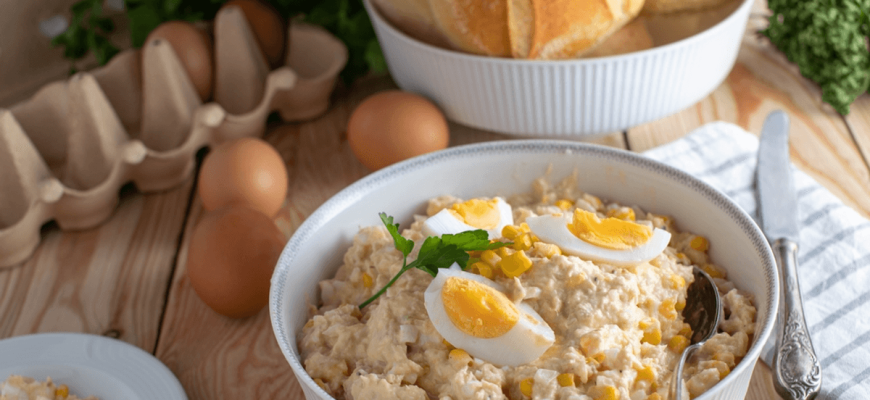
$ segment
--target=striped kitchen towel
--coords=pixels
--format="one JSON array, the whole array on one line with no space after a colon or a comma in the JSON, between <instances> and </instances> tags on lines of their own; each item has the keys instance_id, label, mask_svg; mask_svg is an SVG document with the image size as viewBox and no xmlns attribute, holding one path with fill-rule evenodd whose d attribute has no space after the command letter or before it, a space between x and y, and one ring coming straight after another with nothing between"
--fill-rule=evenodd
<instances>
[{"instance_id":1,"label":"striped kitchen towel","mask_svg":"<svg viewBox=\"0 0 870 400\"><path fill-rule=\"evenodd\" d=\"M800 224L799 279L806 317L813 343L822 366L823 385L819 400L870 400L870 320L867 316L870 309L870 222L806 174L796 169L794 179L798 195ZM648 151L645 155L690 173L725 193L751 215L757 218L756 190L754 184L757 159L758 139L741 128L730 123L719 122L706 125L677 141ZM775 337L771 337L762 354L762 359L770 365Z\"/></svg>"}]
</instances>

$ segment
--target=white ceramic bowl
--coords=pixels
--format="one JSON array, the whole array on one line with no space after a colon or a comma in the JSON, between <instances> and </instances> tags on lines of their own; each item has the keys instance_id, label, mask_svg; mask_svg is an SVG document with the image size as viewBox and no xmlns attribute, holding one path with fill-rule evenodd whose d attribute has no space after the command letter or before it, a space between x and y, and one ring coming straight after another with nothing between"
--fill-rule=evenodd
<instances>
[{"instance_id":1,"label":"white ceramic bowl","mask_svg":"<svg viewBox=\"0 0 870 400\"><path fill-rule=\"evenodd\" d=\"M424 214L427 199L444 194L452 194L462 197L507 195L529 191L531 182L552 167L551 179L559 180L575 171L580 171L579 183L582 190L628 205L638 205L646 210L673 216L679 228L709 237L712 259L728 270L730 280L740 289L753 293L757 310L757 332L748 353L726 378L698 399L703 400L731 400L743 398L762 347L773 329L779 289L773 255L764 236L749 216L723 194L686 173L634 153L595 145L564 141L540 140L515 140L461 146L417 157L378 171L344 189L317 209L297 230L285 248L272 277L269 306L274 333L282 351L297 377L308 400L331 399L303 369L297 347L297 337L308 318L308 305L319 303L318 281L332 277L342 262L343 255L360 227L381 224L377 214L383 212L393 215L404 229L411 223L413 214Z\"/></svg>"},{"instance_id":2,"label":"white ceramic bowl","mask_svg":"<svg viewBox=\"0 0 870 400\"><path fill-rule=\"evenodd\" d=\"M401 89L421 94L433 100L451 120L473 127L509 134L544 137L574 137L619 131L672 114L701 100L721 84L734 65L753 0L743 0L739 7L721 22L691 37L648 50L617 56L587 59L548 61L522 60L472 55L431 46L408 36L391 25L365 0L365 4L382 48L390 73Z\"/></svg>"}]
</instances>

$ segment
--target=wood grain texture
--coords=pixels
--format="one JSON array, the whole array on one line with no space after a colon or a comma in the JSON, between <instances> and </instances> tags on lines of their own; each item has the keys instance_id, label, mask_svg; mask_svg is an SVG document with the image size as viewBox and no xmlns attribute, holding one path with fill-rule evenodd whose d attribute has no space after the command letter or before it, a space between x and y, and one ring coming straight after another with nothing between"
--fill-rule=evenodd
<instances>
[{"instance_id":1,"label":"wood grain texture","mask_svg":"<svg viewBox=\"0 0 870 400\"><path fill-rule=\"evenodd\" d=\"M168 192L144 195L128 189L121 197L120 205L110 219L96 228L78 232L60 231L55 225L43 229L43 240L32 257L20 266L0 271L0 338L40 332L83 332L113 336L151 352L155 345L167 288L191 189L191 181Z\"/></svg>"},{"instance_id":2,"label":"wood grain texture","mask_svg":"<svg viewBox=\"0 0 870 400\"><path fill-rule=\"evenodd\" d=\"M766 23L764 18L754 17L750 21L736 64L724 83L709 96L698 103L672 116L628 130L629 147L634 151L642 151L675 140L705 123L720 120L734 123L757 135L767 114L778 109L786 111L791 119L791 158L794 163L848 204L866 216L870 216L870 171L843 118L828 105L821 102L821 95L818 86L802 77L794 66L766 41L753 33Z\"/></svg>"},{"instance_id":3,"label":"wood grain texture","mask_svg":"<svg viewBox=\"0 0 870 400\"><path fill-rule=\"evenodd\" d=\"M870 164L870 94L865 94L857 98L852 105L850 114L845 117L846 122L858 147L862 154L866 163Z\"/></svg>"},{"instance_id":4,"label":"wood grain texture","mask_svg":"<svg viewBox=\"0 0 870 400\"><path fill-rule=\"evenodd\" d=\"M273 335L268 313L265 309L255 316L240 320L229 319L214 312L199 299L190 285L186 268L187 247L192 230L202 213L201 203L196 197L191 208L172 284L156 356L176 374L191 399L279 398L304 399L301 390ZM350 91L345 91L336 96L335 105L323 116L311 121L274 127L267 132L265 139L278 149L287 166L289 183L287 199L275 219L280 229L289 237L315 209L337 192L370 172L354 158L346 139L345 129L351 110L369 94L394 87L389 80L375 79L360 82Z\"/></svg>"}]
</instances>

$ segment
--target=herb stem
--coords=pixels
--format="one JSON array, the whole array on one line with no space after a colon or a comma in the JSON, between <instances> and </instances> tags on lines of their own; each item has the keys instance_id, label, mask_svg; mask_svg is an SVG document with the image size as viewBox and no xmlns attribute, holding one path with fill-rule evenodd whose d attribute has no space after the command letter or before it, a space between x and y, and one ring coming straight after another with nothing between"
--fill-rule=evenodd
<instances>
[{"instance_id":1,"label":"herb stem","mask_svg":"<svg viewBox=\"0 0 870 400\"><path fill-rule=\"evenodd\" d=\"M405 272L410 269L410 266L406 265L382 288L376 293L368 299L359 305L359 309L362 309L383 294L389 287L393 285L396 280Z\"/></svg>"}]
</instances>

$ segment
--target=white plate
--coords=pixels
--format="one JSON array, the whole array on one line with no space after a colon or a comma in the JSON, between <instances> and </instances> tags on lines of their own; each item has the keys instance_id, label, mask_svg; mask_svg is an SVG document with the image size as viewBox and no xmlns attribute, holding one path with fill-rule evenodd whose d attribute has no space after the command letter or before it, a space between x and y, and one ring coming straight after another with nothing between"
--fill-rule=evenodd
<instances>
[{"instance_id":1,"label":"white plate","mask_svg":"<svg viewBox=\"0 0 870 400\"><path fill-rule=\"evenodd\" d=\"M180 383L170 370L152 355L134 346L122 341L101 336L75 333L46 333L21 336L0 340L0 382L4 381L11 375L24 375L43 381L50 376L54 382L67 384L71 393L81 397L92 395L102 400L122 399L127 400L188 400Z\"/></svg>"}]
</instances>

